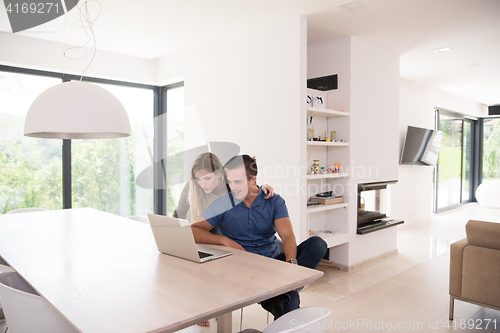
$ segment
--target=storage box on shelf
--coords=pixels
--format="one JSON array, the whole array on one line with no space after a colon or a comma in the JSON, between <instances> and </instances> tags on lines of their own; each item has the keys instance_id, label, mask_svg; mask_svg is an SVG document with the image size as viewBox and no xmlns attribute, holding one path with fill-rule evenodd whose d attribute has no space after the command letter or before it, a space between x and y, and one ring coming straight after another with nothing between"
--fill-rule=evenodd
<instances>
[{"instance_id":1,"label":"storage box on shelf","mask_svg":"<svg viewBox=\"0 0 500 333\"><path fill-rule=\"evenodd\" d=\"M347 193L349 182L349 174L348 170L349 164L349 122L350 112L324 108L307 107L308 122L313 119L315 137L321 136L323 140L325 135L329 138L331 131L336 131L336 141L307 141L307 166L311 167L313 160L320 160L319 164L324 167L324 172L307 174L308 198L325 191L333 191L333 196L343 196L346 202L335 204L309 206L307 208L309 236L316 235L322 237L327 243L329 248L348 243L349 222L348 215L349 197ZM337 162L340 166L340 170L335 173L325 171L333 168ZM314 90L308 89L308 94L316 95ZM328 100L329 105L334 104L332 100Z\"/></svg>"}]
</instances>

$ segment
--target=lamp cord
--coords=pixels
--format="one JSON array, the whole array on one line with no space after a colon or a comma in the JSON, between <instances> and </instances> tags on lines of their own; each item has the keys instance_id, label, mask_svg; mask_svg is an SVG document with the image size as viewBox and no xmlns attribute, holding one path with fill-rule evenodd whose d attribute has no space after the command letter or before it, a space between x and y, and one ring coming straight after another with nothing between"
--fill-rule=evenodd
<instances>
[{"instance_id":1,"label":"lamp cord","mask_svg":"<svg viewBox=\"0 0 500 333\"><path fill-rule=\"evenodd\" d=\"M94 60L97 48L96 45L96 40L94 31L93 24L99 17L102 11L102 6L99 1L93 0L89 0L99 4L99 12L96 17L92 20L88 7L88 1L85 1L81 6L77 6L79 12L80 22L85 33L89 38L83 46L73 47L68 48L64 51L64 55L67 59L74 60L79 60L85 58L92 53L92 58L83 71L79 81L83 79L84 74L90 65ZM79 57L73 58L67 55L68 50L77 49L82 49L86 47L93 40L93 44L91 50L83 56ZM82 8L84 9L82 12Z\"/></svg>"}]
</instances>

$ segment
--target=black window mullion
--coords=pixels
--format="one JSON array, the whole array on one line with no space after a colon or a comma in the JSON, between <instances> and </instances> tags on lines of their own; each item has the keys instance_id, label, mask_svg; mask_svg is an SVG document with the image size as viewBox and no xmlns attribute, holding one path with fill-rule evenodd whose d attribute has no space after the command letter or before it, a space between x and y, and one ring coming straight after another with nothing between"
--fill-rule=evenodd
<instances>
[{"instance_id":1,"label":"black window mullion","mask_svg":"<svg viewBox=\"0 0 500 333\"><path fill-rule=\"evenodd\" d=\"M480 122L476 119L466 119L466 122L470 123L471 130L470 139L471 137L470 147L469 176L469 200L466 202L475 202L475 190L477 186L476 178L477 170L477 165L476 165L478 153L477 144L477 139L476 135L477 131L477 123Z\"/></svg>"},{"instance_id":2,"label":"black window mullion","mask_svg":"<svg viewBox=\"0 0 500 333\"><path fill-rule=\"evenodd\" d=\"M475 195L475 191L482 182L483 172L483 157L484 135L484 118L481 118L476 121L475 132L475 140L474 147L476 152L474 162L475 169L474 176L474 201L476 201Z\"/></svg>"},{"instance_id":3,"label":"black window mullion","mask_svg":"<svg viewBox=\"0 0 500 333\"><path fill-rule=\"evenodd\" d=\"M62 152L62 182L63 204L63 209L72 209L72 187L71 164L71 139L63 139Z\"/></svg>"},{"instance_id":4,"label":"black window mullion","mask_svg":"<svg viewBox=\"0 0 500 333\"><path fill-rule=\"evenodd\" d=\"M166 147L167 130L166 123L166 117L161 115L166 114L166 95L167 93L165 87L155 89L154 97L155 95L154 125L154 157L153 161L154 175L154 209L156 214L161 215L166 215L167 210L166 203L166 166L162 157L165 155Z\"/></svg>"},{"instance_id":5,"label":"black window mullion","mask_svg":"<svg viewBox=\"0 0 500 333\"><path fill-rule=\"evenodd\" d=\"M63 209L72 209L72 177L71 170L72 172L71 159L71 139L63 139L62 152L62 183L63 205ZM71 78L63 74L63 82L67 82L71 81Z\"/></svg>"}]
</instances>

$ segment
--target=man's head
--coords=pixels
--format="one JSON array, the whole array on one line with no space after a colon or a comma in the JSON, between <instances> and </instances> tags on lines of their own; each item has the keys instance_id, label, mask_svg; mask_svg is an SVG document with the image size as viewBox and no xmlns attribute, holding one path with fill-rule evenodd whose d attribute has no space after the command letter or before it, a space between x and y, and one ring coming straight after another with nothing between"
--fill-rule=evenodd
<instances>
[{"instance_id":1,"label":"man's head","mask_svg":"<svg viewBox=\"0 0 500 333\"><path fill-rule=\"evenodd\" d=\"M251 157L248 155L238 155L233 157L226 163L224 167L229 185L236 199L241 200L245 199L252 187L256 188L257 164L255 158Z\"/></svg>"}]
</instances>

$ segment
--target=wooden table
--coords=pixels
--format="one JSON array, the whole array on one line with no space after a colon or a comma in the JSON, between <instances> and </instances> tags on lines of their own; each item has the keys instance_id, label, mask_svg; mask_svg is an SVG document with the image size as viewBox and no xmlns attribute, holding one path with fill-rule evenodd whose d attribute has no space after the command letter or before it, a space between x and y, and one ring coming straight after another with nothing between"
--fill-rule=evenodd
<instances>
[{"instance_id":1,"label":"wooden table","mask_svg":"<svg viewBox=\"0 0 500 333\"><path fill-rule=\"evenodd\" d=\"M218 316L218 332L230 332L232 311L310 283L322 276L322 272L297 266L238 250L234 250L231 256L200 264L158 253L150 226L139 222L89 208L3 215L0 219L0 255L69 321L81 332L172 332Z\"/></svg>"}]
</instances>

